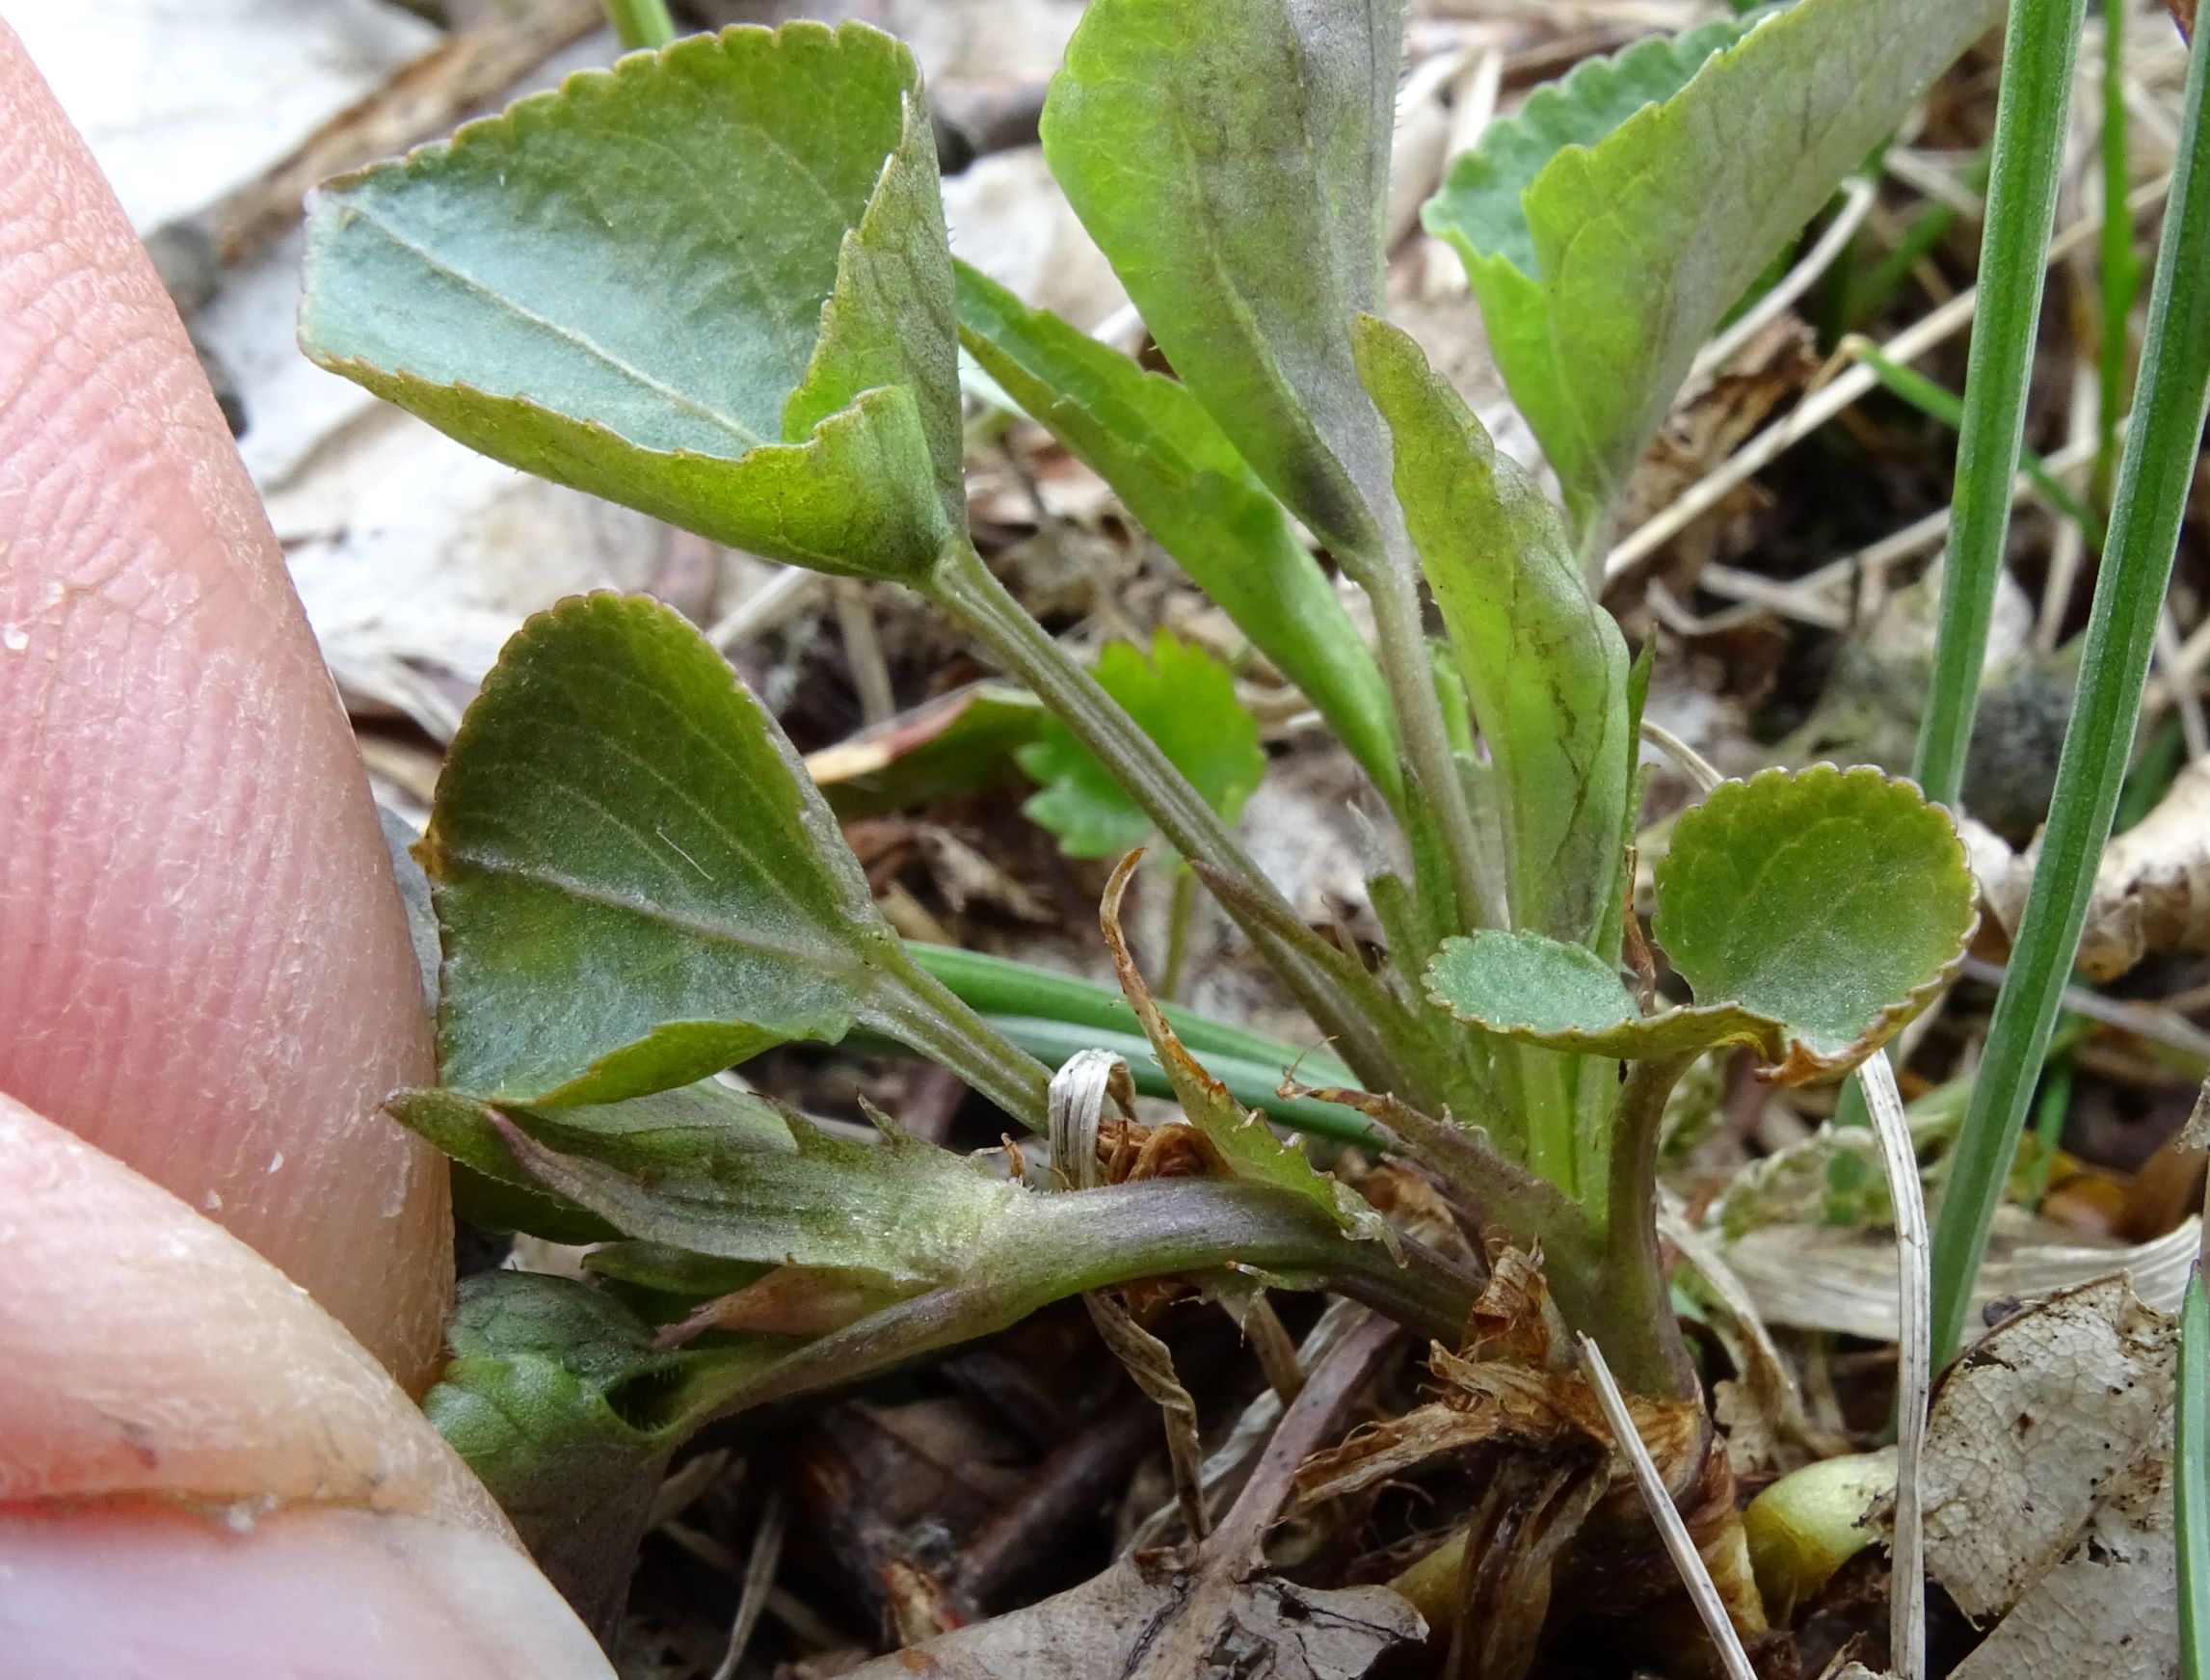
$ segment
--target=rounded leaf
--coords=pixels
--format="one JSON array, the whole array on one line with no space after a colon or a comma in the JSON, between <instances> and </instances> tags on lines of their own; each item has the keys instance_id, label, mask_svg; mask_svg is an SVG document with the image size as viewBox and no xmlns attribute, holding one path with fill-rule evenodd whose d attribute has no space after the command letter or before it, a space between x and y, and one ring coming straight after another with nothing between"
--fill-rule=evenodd
<instances>
[{"instance_id":1,"label":"rounded leaf","mask_svg":"<svg viewBox=\"0 0 2210 1680\"><path fill-rule=\"evenodd\" d=\"M1977 920L1975 888L1953 819L1911 784L1866 765L1847 770L1822 763L1800 772L1765 770L1747 782L1725 782L1678 821L1668 856L1656 867L1656 939L1701 1002L1729 1001L1784 1025L1789 1052L1770 1076L1789 1083L1852 1067L1927 1005L1956 968Z\"/></svg>"}]
</instances>

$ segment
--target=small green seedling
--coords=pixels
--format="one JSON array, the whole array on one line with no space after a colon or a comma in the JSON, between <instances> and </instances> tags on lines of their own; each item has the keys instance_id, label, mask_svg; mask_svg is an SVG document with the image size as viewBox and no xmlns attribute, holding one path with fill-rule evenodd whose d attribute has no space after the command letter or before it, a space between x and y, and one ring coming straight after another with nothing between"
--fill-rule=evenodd
<instances>
[{"instance_id":1,"label":"small green seedling","mask_svg":"<svg viewBox=\"0 0 2210 1680\"><path fill-rule=\"evenodd\" d=\"M1974 920L1971 884L1952 824L1904 781L1828 767L1725 785L1681 821L1658 872L1656 937L1693 997L1666 1001L1630 902L1639 704L1648 677L1583 579L1620 483L1705 335L1992 11L1983 0L1809 0L1588 67L1491 132L1427 214L1466 253L1502 365L1565 482L1569 518L1380 312L1398 11L1259 0L1092 0L1044 111L1046 158L1141 311L1174 375L1151 372L952 261L921 86L906 48L865 26L734 29L634 56L319 193L309 222L302 337L312 357L499 459L791 565L905 584L947 612L1058 720L1023 760L1045 787L1034 806L1078 850L1111 851L1155 829L1213 894L1329 1040L1280 1102L1416 1164L1441 1186L1476 1240L1540 1248L1559 1306L1643 1395L1694 1394L1654 1237L1657 1124L1671 1085L1705 1050L1747 1044L1775 1080L1829 1078L1873 1053L1950 973ZM835 1139L711 1077L773 1043L867 1033L939 1061L1028 1129L1046 1129L1047 1043L1004 971L902 944L775 721L679 616L648 600L597 595L537 616L510 643L455 741L421 851L440 922L439 1089L396 1098L392 1111L453 1155L477 1215L596 1248L605 1290L503 1274L471 1287L432 1410L550 1557L618 1507L704 1422L991 1331L1052 1299L1145 1276L1241 1270L1350 1292L1430 1336L1454 1341L1476 1293L1472 1273L1396 1232L1252 1112L1252 1070L1282 1079L1290 1053L1155 1006L1107 910L1126 1002L1039 982L1062 1025L1132 1049L1194 1127L1206 1174L1049 1193L889 1130L877 1148ZM957 359L962 347L1122 500L1324 718L1371 780L1385 957L1372 963L1305 924L1235 840L1228 822L1261 768L1247 733L1179 744L1173 712L1201 688L1167 644L1083 670L989 573L967 533ZM1371 604L1371 653L1299 527ZM1449 635L1438 661L1423 620L1425 586Z\"/></svg>"}]
</instances>

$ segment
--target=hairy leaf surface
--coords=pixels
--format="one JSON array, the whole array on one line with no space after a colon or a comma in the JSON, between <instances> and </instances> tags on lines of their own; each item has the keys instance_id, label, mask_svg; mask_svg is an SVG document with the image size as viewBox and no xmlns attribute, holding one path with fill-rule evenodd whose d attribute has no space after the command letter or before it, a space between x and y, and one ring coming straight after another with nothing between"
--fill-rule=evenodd
<instances>
[{"instance_id":1,"label":"hairy leaf surface","mask_svg":"<svg viewBox=\"0 0 2210 1680\"><path fill-rule=\"evenodd\" d=\"M1524 469L1499 452L1476 417L1406 333L1366 315L1353 328L1360 371L1395 436L1395 491L1449 630L1455 659L1493 760L1506 843L1512 926L1569 942L1589 940L1615 903L1620 832L1634 764L1627 703L1629 661L1617 624L1590 595L1573 557L1557 509Z\"/></svg>"},{"instance_id":2,"label":"hairy leaf surface","mask_svg":"<svg viewBox=\"0 0 2210 1680\"><path fill-rule=\"evenodd\" d=\"M932 1052L976 1023L916 971L875 907L864 874L781 732L718 654L678 613L644 598L576 597L530 620L508 645L454 740L420 852L434 886L444 953L439 1026L444 1082L471 1096L528 1104L601 1103L688 1083L784 1039L837 1040L856 1022Z\"/></svg>"},{"instance_id":3,"label":"hairy leaf surface","mask_svg":"<svg viewBox=\"0 0 2210 1680\"><path fill-rule=\"evenodd\" d=\"M1315 0L1095 0L1078 27L1047 101L1041 133L1048 162L1084 224L1107 255L1175 370L1272 491L1342 554L1374 550L1387 474L1386 440L1357 380L1345 329L1352 314L1376 307L1401 17L1398 4L1344 5Z\"/></svg>"},{"instance_id":4,"label":"hairy leaf surface","mask_svg":"<svg viewBox=\"0 0 2210 1680\"><path fill-rule=\"evenodd\" d=\"M769 556L836 573L916 577L964 519L952 290L929 124L911 53L878 31L803 23L698 37L583 74L402 160L338 178L318 192L310 214L301 336L310 356L495 458Z\"/></svg>"},{"instance_id":5,"label":"hairy leaf surface","mask_svg":"<svg viewBox=\"0 0 2210 1680\"><path fill-rule=\"evenodd\" d=\"M1584 524L1602 518L1679 387L1697 350L1785 244L1888 134L1935 78L2001 13L1995 0L1797 0L1744 30L1732 19L1581 67L1558 88L1530 97L1521 115L1493 124L1425 208L1426 227L1457 246L1479 302L1498 364Z\"/></svg>"}]
</instances>

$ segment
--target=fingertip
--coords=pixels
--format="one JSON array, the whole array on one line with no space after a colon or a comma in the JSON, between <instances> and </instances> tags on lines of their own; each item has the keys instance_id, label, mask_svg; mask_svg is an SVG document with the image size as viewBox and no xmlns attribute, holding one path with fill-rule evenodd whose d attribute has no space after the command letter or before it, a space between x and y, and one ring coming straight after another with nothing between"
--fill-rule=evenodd
<instances>
[{"instance_id":1,"label":"fingertip","mask_svg":"<svg viewBox=\"0 0 2210 1680\"><path fill-rule=\"evenodd\" d=\"M236 1680L240 1676L313 1675L318 1680L611 1680L612 1670L586 1630L540 1574L504 1541L470 1529L410 1515L315 1507L212 1515L157 1506L126 1505L71 1509L0 1508L0 1668L43 1680L110 1680L140 1674L169 1680Z\"/></svg>"},{"instance_id":2,"label":"fingertip","mask_svg":"<svg viewBox=\"0 0 2210 1680\"><path fill-rule=\"evenodd\" d=\"M428 1023L396 889L350 730L262 512L172 306L105 183L14 38L0 23L0 1087L153 1178L249 1241L311 1292L413 1388L428 1379L451 1282L451 1237L444 1169L437 1155L377 1110L386 1091L435 1077Z\"/></svg>"}]
</instances>

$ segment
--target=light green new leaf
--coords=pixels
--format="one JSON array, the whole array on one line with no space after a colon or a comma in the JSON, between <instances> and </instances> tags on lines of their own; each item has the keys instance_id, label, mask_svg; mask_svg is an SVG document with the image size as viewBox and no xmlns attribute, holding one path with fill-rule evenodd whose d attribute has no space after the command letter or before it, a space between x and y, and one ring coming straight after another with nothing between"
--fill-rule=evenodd
<instances>
[{"instance_id":1,"label":"light green new leaf","mask_svg":"<svg viewBox=\"0 0 2210 1680\"><path fill-rule=\"evenodd\" d=\"M433 883L443 948L439 1047L445 1084L498 1103L597 1104L688 1083L784 1039L838 1040L856 1022L946 1061L1017 1115L1039 1111L1042 1072L1001 1045L956 1000L914 968L875 908L864 874L783 734L714 650L676 612L645 599L600 595L571 600L530 620L507 646L453 742L420 854Z\"/></svg>"},{"instance_id":2,"label":"light green new leaf","mask_svg":"<svg viewBox=\"0 0 2210 1680\"><path fill-rule=\"evenodd\" d=\"M1781 1083L1826 1077L1854 1065L1921 1010L1955 970L1976 920L1974 888L1955 828L1913 786L1868 767L1844 772L1822 764L1797 774L1770 770L1745 783L1727 783L1678 821L1669 856L1658 866L1658 938L1699 1002L1644 1016L1615 970L1590 949L1532 935L1488 930L1447 941L1426 973L1435 1002L1493 1033L1555 1049L1631 1058L1660 1057L1726 1042L1751 1043Z\"/></svg>"},{"instance_id":3,"label":"light green new leaf","mask_svg":"<svg viewBox=\"0 0 2210 1680\"><path fill-rule=\"evenodd\" d=\"M413 154L328 183L310 208L301 337L309 355L489 455L755 551L828 572L916 578L964 520L952 288L928 118L911 53L878 31L803 23L692 38L582 75Z\"/></svg>"},{"instance_id":4,"label":"light green new leaf","mask_svg":"<svg viewBox=\"0 0 2210 1680\"><path fill-rule=\"evenodd\" d=\"M1148 660L1134 645L1116 641L1103 648L1093 673L1100 684L1154 741L1223 820L1232 825L1263 777L1265 761L1255 721L1236 698L1231 674L1204 650L1158 630ZM1073 857L1111 857L1144 841L1154 828L1151 820L1102 763L1056 718L1047 721L1042 737L1015 755L1022 770L1043 787L1022 807L1026 815L1059 837L1062 851Z\"/></svg>"},{"instance_id":5,"label":"light green new leaf","mask_svg":"<svg viewBox=\"0 0 2210 1680\"><path fill-rule=\"evenodd\" d=\"M1557 92L1531 96L1521 116L1493 124L1425 208L1426 227L1458 247L1482 311L1493 352L1515 401L1535 431L1584 526L1600 521L1674 396L1697 350L1780 250L1887 135L1931 83L2001 13L1999 0L1797 0L1741 32L1732 19L1693 32L1677 45L1638 45L1611 63L1584 65Z\"/></svg>"},{"instance_id":6,"label":"light green new leaf","mask_svg":"<svg viewBox=\"0 0 2210 1680\"><path fill-rule=\"evenodd\" d=\"M1977 922L1977 892L1950 815L1926 802L1916 786L1868 765L1845 770L1822 763L1793 774L1775 769L1722 786L1678 819L1668 853L1657 866L1654 933L1674 968L1703 1000L1728 1000L1787 1026L1791 1043L1781 1078L1818 1077L1855 1064L1923 1009L1954 972Z\"/></svg>"},{"instance_id":7,"label":"light green new leaf","mask_svg":"<svg viewBox=\"0 0 2210 1680\"><path fill-rule=\"evenodd\" d=\"M1483 929L1445 941L1425 973L1429 997L1441 1006L1494 1034L1550 1048L1604 1056L1648 1058L1699 1050L1727 1040L1755 1044L1770 1062L1786 1055L1784 1027L1730 1004L1672 1008L1645 1018L1617 973L1589 948L1531 934Z\"/></svg>"},{"instance_id":8,"label":"light green new leaf","mask_svg":"<svg viewBox=\"0 0 2210 1680\"><path fill-rule=\"evenodd\" d=\"M1345 745L1394 802L1401 777L1386 688L1377 667L1335 591L1272 497L1186 387L1151 371L1046 310L1028 308L982 274L959 263L956 276L962 342L1004 391L1078 457L1097 470L1144 527L1325 716Z\"/></svg>"},{"instance_id":9,"label":"light green new leaf","mask_svg":"<svg viewBox=\"0 0 2210 1680\"><path fill-rule=\"evenodd\" d=\"M1627 714L1628 654L1616 624L1587 591L1556 509L1528 473L1497 450L1478 421L1407 334L1366 315L1352 329L1360 372L1395 437L1395 491L1451 635L1455 658L1494 764L1505 836L1511 925L1573 944L1590 939L1617 901L1620 827L1635 759Z\"/></svg>"},{"instance_id":10,"label":"light green new leaf","mask_svg":"<svg viewBox=\"0 0 2210 1680\"><path fill-rule=\"evenodd\" d=\"M1386 440L1356 379L1345 328L1352 313L1376 308L1401 17L1395 0L1346 7L1317 0L1094 0L1075 33L1046 103L1041 135L1052 173L1114 267L1174 369L1265 483L1346 561L1374 551L1387 470Z\"/></svg>"}]
</instances>

